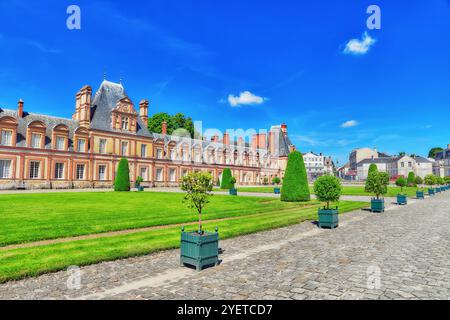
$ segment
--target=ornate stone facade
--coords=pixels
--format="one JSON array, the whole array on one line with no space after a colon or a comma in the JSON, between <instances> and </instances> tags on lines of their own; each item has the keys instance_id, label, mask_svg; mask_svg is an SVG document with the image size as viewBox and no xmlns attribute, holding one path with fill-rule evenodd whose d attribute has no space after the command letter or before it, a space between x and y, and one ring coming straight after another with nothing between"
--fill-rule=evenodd
<instances>
[{"instance_id":1,"label":"ornate stone facade","mask_svg":"<svg viewBox=\"0 0 450 320\"><path fill-rule=\"evenodd\" d=\"M147 128L149 102L142 100L137 111L132 101L127 95L122 85L105 80L92 98L92 88L86 85L77 93L75 111L72 120L24 112L24 102L20 99L17 110L0 109L0 189L35 188L88 188L112 187L118 163L121 158L128 158L130 165L130 175L132 182L139 176L143 177L145 186L176 186L183 175L192 171L209 171L217 181L226 166L231 169L239 184L259 184L270 181L275 176L283 176L288 154L295 148L288 138L286 125L272 126L268 134L258 133L249 138L249 144L242 139L230 139L229 133L224 133L221 138L217 135L207 141L168 135L163 122L163 134L150 133Z\"/></svg>"}]
</instances>

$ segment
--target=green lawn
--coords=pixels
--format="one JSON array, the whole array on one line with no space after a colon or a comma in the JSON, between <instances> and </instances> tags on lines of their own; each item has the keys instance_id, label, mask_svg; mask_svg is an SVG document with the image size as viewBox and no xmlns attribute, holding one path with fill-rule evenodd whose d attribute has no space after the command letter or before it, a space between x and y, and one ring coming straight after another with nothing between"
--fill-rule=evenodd
<instances>
[{"instance_id":1,"label":"green lawn","mask_svg":"<svg viewBox=\"0 0 450 320\"><path fill-rule=\"evenodd\" d=\"M175 224L196 221L197 215L185 207L182 202L183 194L175 193L166 193L134 192L126 193L96 193L59 193L0 195L0 247L11 244L105 232L128 229ZM286 203L265 198L218 196L213 196L204 213L204 219L218 219L258 213L271 212L304 206L305 204Z\"/></svg>"},{"instance_id":2,"label":"green lawn","mask_svg":"<svg viewBox=\"0 0 450 320\"><path fill-rule=\"evenodd\" d=\"M342 194L345 195L369 196L373 195L364 191L364 186L343 186ZM260 193L273 193L273 186L265 186L261 187L241 187L237 190L243 192ZM388 189L388 193L384 196L391 197L395 197L400 191L400 187L396 187L390 186ZM403 193L407 194L409 196L415 196L417 188L409 187L403 189ZM313 188L314 187L310 186L311 193L313 193Z\"/></svg>"},{"instance_id":3,"label":"green lawn","mask_svg":"<svg viewBox=\"0 0 450 320\"><path fill-rule=\"evenodd\" d=\"M48 238L41 230L42 228L54 237L58 234L64 236L91 233L97 230L119 229L124 227L163 224L196 220L196 216L186 211L181 203L182 195L163 193L94 193L90 194L74 193L64 194L44 194L40 195L0 196L2 203L1 219L8 222L8 229L1 223L1 234L5 242L30 241L37 238ZM167 228L94 239L90 239L51 244L29 248L7 249L0 250L0 282L26 277L63 269L71 265L83 265L132 256L147 254L155 251L179 247L180 235L180 227L167 227ZM206 218L210 219L228 217L235 219L204 223L205 229L213 230L217 226L222 239L298 223L302 221L316 219L318 203L314 201L303 204L293 203L283 203L276 199L248 197L213 196ZM342 213L366 207L368 203L343 201L338 204ZM30 236L26 237L26 231L31 232Z\"/></svg>"}]
</instances>

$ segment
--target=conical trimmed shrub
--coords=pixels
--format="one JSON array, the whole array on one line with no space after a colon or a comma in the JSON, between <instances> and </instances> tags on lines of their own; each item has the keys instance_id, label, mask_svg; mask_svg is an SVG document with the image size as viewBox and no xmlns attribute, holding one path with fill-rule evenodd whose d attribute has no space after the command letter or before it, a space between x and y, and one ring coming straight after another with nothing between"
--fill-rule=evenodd
<instances>
[{"instance_id":1,"label":"conical trimmed shrub","mask_svg":"<svg viewBox=\"0 0 450 320\"><path fill-rule=\"evenodd\" d=\"M297 151L292 151L289 155L286 169L281 190L281 201L292 202L310 201L310 194L306 170L304 163L303 157L301 153Z\"/></svg>"},{"instance_id":2,"label":"conical trimmed shrub","mask_svg":"<svg viewBox=\"0 0 450 320\"><path fill-rule=\"evenodd\" d=\"M378 168L376 164L374 163L372 163L369 167L367 180L366 181L365 188L365 192L370 192L370 188L367 181L369 176L370 176L370 174L374 172L378 172Z\"/></svg>"},{"instance_id":3,"label":"conical trimmed shrub","mask_svg":"<svg viewBox=\"0 0 450 320\"><path fill-rule=\"evenodd\" d=\"M222 180L220 186L221 189L229 189L234 188L234 184L231 181L232 176L231 169L227 168L225 168L222 173Z\"/></svg>"},{"instance_id":4,"label":"conical trimmed shrub","mask_svg":"<svg viewBox=\"0 0 450 320\"><path fill-rule=\"evenodd\" d=\"M115 180L114 186L114 190L117 191L130 191L130 187L129 166L128 159L122 158L119 163Z\"/></svg>"}]
</instances>

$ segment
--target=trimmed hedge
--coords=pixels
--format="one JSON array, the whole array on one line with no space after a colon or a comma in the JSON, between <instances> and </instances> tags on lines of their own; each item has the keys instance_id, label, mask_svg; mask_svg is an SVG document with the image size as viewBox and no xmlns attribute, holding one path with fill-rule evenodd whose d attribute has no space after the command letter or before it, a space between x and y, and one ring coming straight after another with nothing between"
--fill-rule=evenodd
<instances>
[{"instance_id":1,"label":"trimmed hedge","mask_svg":"<svg viewBox=\"0 0 450 320\"><path fill-rule=\"evenodd\" d=\"M119 163L117 172L114 185L114 190L117 191L130 191L130 187L129 166L128 159L122 158Z\"/></svg>"},{"instance_id":2,"label":"trimmed hedge","mask_svg":"<svg viewBox=\"0 0 450 320\"><path fill-rule=\"evenodd\" d=\"M220 186L221 189L230 189L234 188L234 184L231 179L232 177L231 169L227 168L225 168L222 173L222 180Z\"/></svg>"},{"instance_id":3,"label":"trimmed hedge","mask_svg":"<svg viewBox=\"0 0 450 320\"><path fill-rule=\"evenodd\" d=\"M310 201L310 194L306 170L304 163L302 154L298 151L294 151L289 154L286 170L281 190L281 201L292 202Z\"/></svg>"},{"instance_id":4,"label":"trimmed hedge","mask_svg":"<svg viewBox=\"0 0 450 320\"><path fill-rule=\"evenodd\" d=\"M407 186L410 187L416 187L417 185L416 180L415 182L416 177L414 173L415 172L409 172L407 179Z\"/></svg>"}]
</instances>

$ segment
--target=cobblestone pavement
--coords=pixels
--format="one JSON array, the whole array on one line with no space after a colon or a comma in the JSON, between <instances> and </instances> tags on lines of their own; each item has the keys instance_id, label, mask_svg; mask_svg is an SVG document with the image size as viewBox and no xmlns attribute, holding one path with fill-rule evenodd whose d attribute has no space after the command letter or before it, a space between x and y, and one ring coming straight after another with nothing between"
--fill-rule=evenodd
<instances>
[{"instance_id":1,"label":"cobblestone pavement","mask_svg":"<svg viewBox=\"0 0 450 320\"><path fill-rule=\"evenodd\" d=\"M450 194L449 192L404 206L391 206L385 213L376 214L365 211L357 211L343 215L339 228L332 230L320 230L310 221L293 226L221 241L220 245L225 251L222 256L222 265L199 272L179 266L178 250L165 251L155 254L82 267L80 288L73 287L73 274L64 271L0 285L0 298L9 299L217 299L450 299Z\"/></svg>"}]
</instances>

